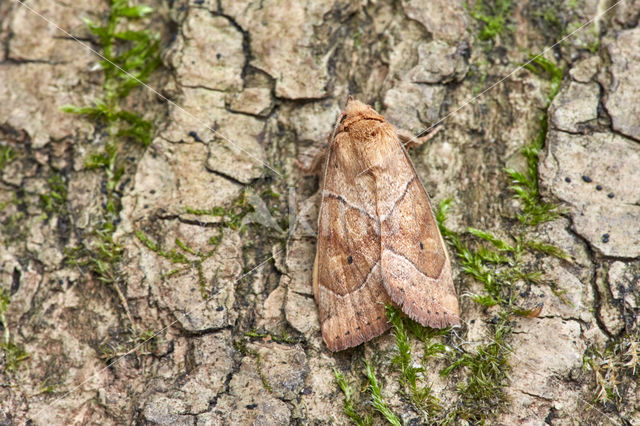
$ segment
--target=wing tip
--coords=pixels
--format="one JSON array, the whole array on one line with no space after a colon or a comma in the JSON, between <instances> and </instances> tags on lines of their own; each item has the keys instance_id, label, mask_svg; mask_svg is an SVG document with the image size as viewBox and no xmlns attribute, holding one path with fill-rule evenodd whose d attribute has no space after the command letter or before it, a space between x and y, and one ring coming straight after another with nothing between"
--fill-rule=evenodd
<instances>
[{"instance_id":1,"label":"wing tip","mask_svg":"<svg viewBox=\"0 0 640 426\"><path fill-rule=\"evenodd\" d=\"M441 306L433 309L425 309L414 304L408 306L406 303L403 305L399 305L401 310L410 318L415 321L426 327L436 328L441 329L450 326L455 326L460 325L460 318L458 309L450 310Z\"/></svg>"},{"instance_id":2,"label":"wing tip","mask_svg":"<svg viewBox=\"0 0 640 426\"><path fill-rule=\"evenodd\" d=\"M416 301L408 298L401 292L391 292L390 295L392 300L401 310L408 317L426 327L437 328L441 329L450 326L460 325L460 318L458 302L455 295L444 300L450 306L446 307L444 303L435 303L436 301L429 303L416 303Z\"/></svg>"}]
</instances>

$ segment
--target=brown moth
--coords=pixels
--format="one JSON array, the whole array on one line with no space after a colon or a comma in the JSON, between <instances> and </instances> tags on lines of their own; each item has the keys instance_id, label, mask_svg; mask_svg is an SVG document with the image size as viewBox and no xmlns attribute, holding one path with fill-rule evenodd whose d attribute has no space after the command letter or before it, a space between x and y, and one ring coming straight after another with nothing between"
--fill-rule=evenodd
<instances>
[{"instance_id":1,"label":"brown moth","mask_svg":"<svg viewBox=\"0 0 640 426\"><path fill-rule=\"evenodd\" d=\"M412 140L398 135L396 128L370 107L350 97L344 110L340 115L327 149L322 182L322 199L319 212L317 249L313 273L313 290L318 307L323 339L331 351L339 351L362 343L380 335L390 327L385 315L385 304L397 305L405 314L425 326L440 328L459 324L459 309L448 254L430 206L428 196L400 139Z\"/></svg>"}]
</instances>

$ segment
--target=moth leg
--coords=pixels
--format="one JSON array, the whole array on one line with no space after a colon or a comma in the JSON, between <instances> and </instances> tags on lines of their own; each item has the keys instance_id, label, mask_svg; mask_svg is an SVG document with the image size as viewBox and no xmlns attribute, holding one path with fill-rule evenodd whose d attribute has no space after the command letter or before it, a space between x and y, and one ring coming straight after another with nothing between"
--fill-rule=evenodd
<instances>
[{"instance_id":1,"label":"moth leg","mask_svg":"<svg viewBox=\"0 0 640 426\"><path fill-rule=\"evenodd\" d=\"M417 138L410 132L406 130L402 129L397 129L397 134L400 141L404 146L407 149L419 146L428 141L432 138L442 129L442 125L438 125L427 134L421 137Z\"/></svg>"}]
</instances>

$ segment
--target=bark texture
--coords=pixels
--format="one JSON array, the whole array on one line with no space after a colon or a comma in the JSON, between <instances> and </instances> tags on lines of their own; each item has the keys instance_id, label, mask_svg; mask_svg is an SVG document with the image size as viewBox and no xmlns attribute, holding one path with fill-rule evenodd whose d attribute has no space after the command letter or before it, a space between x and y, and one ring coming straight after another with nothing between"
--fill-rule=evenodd
<instances>
[{"instance_id":1,"label":"bark texture","mask_svg":"<svg viewBox=\"0 0 640 426\"><path fill-rule=\"evenodd\" d=\"M13 364L6 350L0 354L0 424L72 424L349 424L334 374L335 367L351 379L361 413L372 412L364 388L362 357L376 361L386 403L407 425L425 423L429 417L408 403L393 359L396 339L389 333L351 350L332 355L322 341L311 282L318 203L317 180L303 175L294 160L307 164L321 150L349 94L371 105L397 127L417 133L443 118L444 128L427 144L411 153L417 172L435 204L453 198L447 226L462 233L468 227L480 228L509 241L520 225L512 218L518 206L503 168L526 169L520 150L540 133L540 117L548 113L548 129L539 164L539 184L545 200L565 207L563 215L528 231L535 240L555 245L571 256L569 261L527 254L522 262L545 273L538 284L517 281L513 290L523 306L545 305L538 318L512 317L507 401L487 421L497 424L640 424L638 370L625 367L639 351L599 358L593 369L583 369L584 357L626 336L637 345L640 268L640 2L627 0L544 55L565 69L559 92L548 109L549 77L518 66L611 5L593 0L572 2L523 1L510 6L506 29L490 41L480 41L481 23L460 2L441 0L317 1L181 0L151 4L157 12L139 24L161 33L162 64L148 83L174 104L141 87L126 98L131 108L154 123L154 136L149 148L123 145L123 176L114 190L107 187L104 171L87 168L87 157L103 146L106 129L94 120L60 111L63 104L84 105L101 96L103 76L95 56L15 1L0 2L0 205L0 286L10 299L0 331L29 356ZM484 293L483 286L464 273L452 253L453 279L460 297L462 329L442 341L455 352L486 343L496 312L464 295ZM120 207L112 238L122 250L109 283L99 279L91 265L70 262L70 249L92 239L106 209L107 194L116 194ZM102 1L57 2L34 0L27 5L98 50L82 18L103 22L110 6ZM456 384L469 381L468 369L440 378L450 359L433 358L423 375L447 413L463 403ZM620 359L610 402L601 402L612 371L601 360Z\"/></svg>"}]
</instances>

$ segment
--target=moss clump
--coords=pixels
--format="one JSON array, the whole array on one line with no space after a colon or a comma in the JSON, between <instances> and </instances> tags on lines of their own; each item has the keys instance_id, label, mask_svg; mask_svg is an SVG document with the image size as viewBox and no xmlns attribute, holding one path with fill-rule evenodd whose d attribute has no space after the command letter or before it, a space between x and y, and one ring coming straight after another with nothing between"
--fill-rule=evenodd
<instances>
[{"instance_id":1,"label":"moss clump","mask_svg":"<svg viewBox=\"0 0 640 426\"><path fill-rule=\"evenodd\" d=\"M103 215L101 222L82 238L81 245L66 250L68 264L88 266L99 281L112 285L119 297L134 330L135 326L119 283L120 279L117 266L122 256L123 248L112 238L119 221L121 189L119 185L125 171L120 153L129 151L131 143L144 147L149 145L152 135L152 125L138 114L123 108L124 100L133 89L143 84L160 63L158 36L147 30L130 30L127 25L153 12L151 7L143 5L129 6L128 0L111 0L109 15L104 25L85 20L92 33L96 36L101 47L103 59L100 63L104 73L103 96L94 105L81 107L69 105L62 107L62 111L86 116L106 126L107 133L102 150L92 153L85 161L86 169L102 171L105 177ZM51 205L55 199L47 196L41 199L45 206Z\"/></svg>"},{"instance_id":2,"label":"moss clump","mask_svg":"<svg viewBox=\"0 0 640 426\"><path fill-rule=\"evenodd\" d=\"M40 194L40 205L45 214L50 215L63 215L67 214L67 186L63 177L59 174L55 174L50 178L48 180L48 190L46 193Z\"/></svg>"},{"instance_id":3,"label":"moss clump","mask_svg":"<svg viewBox=\"0 0 640 426\"><path fill-rule=\"evenodd\" d=\"M516 215L518 219L523 225L533 226L556 219L563 211L559 209L557 205L543 201L540 195L538 181L538 172L539 152L543 148L548 128L548 120L546 112L540 119L539 126L539 132L533 141L520 150L527 161L527 169L522 172L506 167L505 171L513 181L510 187L515 193L515 198L522 202L522 211ZM559 91L563 76L563 71L552 62L541 56L536 56L533 61L527 64L526 68L538 74L548 74L550 81L550 89L547 98L547 106L549 106Z\"/></svg>"},{"instance_id":4,"label":"moss clump","mask_svg":"<svg viewBox=\"0 0 640 426\"><path fill-rule=\"evenodd\" d=\"M139 241L143 243L147 248L162 257L170 261L174 264L181 265L180 267L173 269L163 276L170 277L187 271L193 269L197 270L199 286L202 298L206 300L210 297L202 266L204 261L210 258L214 255L221 240L221 235L210 238L209 242L212 246L212 249L205 252L195 250L189 247L179 239L175 238L174 243L179 248L164 249L156 242L151 239L144 232L137 230L135 234Z\"/></svg>"},{"instance_id":5,"label":"moss clump","mask_svg":"<svg viewBox=\"0 0 640 426\"><path fill-rule=\"evenodd\" d=\"M9 294L5 289L0 287L0 325L2 328L2 339L0 343L1 359L5 374L18 371L23 363L30 356L24 349L22 345L15 343L11 337L6 316L10 302Z\"/></svg>"},{"instance_id":6,"label":"moss clump","mask_svg":"<svg viewBox=\"0 0 640 426\"><path fill-rule=\"evenodd\" d=\"M507 315L501 314L490 329L492 333L492 342L479 346L475 353L464 353L456 358L451 364L440 373L444 376L448 376L457 369L464 367L469 371L466 379L458 384L458 393L461 397L458 405L449 416L453 418L464 419L469 421L482 423L490 416L499 412L508 401L504 389L508 382L508 373L510 369L508 362L509 356L511 351L506 341L511 331L510 322Z\"/></svg>"},{"instance_id":7,"label":"moss clump","mask_svg":"<svg viewBox=\"0 0 640 426\"><path fill-rule=\"evenodd\" d=\"M372 398L372 404L375 410L379 412L392 426L400 426L402 425L399 419L389 408L383 398L381 388L377 380L373 364L368 362L367 360L364 360L366 373L367 378L369 382L369 388Z\"/></svg>"},{"instance_id":8,"label":"moss clump","mask_svg":"<svg viewBox=\"0 0 640 426\"><path fill-rule=\"evenodd\" d=\"M273 393L273 390L268 381L262 370L262 358L260 353L247 347L246 341L240 339L236 339L233 343L236 350L246 356L253 356L256 360L256 371L260 378L264 389L270 393Z\"/></svg>"},{"instance_id":9,"label":"moss clump","mask_svg":"<svg viewBox=\"0 0 640 426\"><path fill-rule=\"evenodd\" d=\"M17 157L17 154L15 150L9 146L0 146L0 171L1 171L11 162Z\"/></svg>"},{"instance_id":10,"label":"moss clump","mask_svg":"<svg viewBox=\"0 0 640 426\"><path fill-rule=\"evenodd\" d=\"M217 206L207 209L198 209L187 206L185 209L185 213L201 216L210 216L220 218L222 219L222 226L227 227L233 230L239 230L243 233L246 229L242 222L245 216L254 211L253 206L247 202L245 194L240 197L229 207Z\"/></svg>"},{"instance_id":11,"label":"moss clump","mask_svg":"<svg viewBox=\"0 0 640 426\"><path fill-rule=\"evenodd\" d=\"M479 40L493 40L507 29L507 22L508 16L513 4L512 0L496 0L488 2L483 2L483 0L477 0L471 9L465 2L465 6L469 12L470 16L483 24L478 34Z\"/></svg>"},{"instance_id":12,"label":"moss clump","mask_svg":"<svg viewBox=\"0 0 640 426\"><path fill-rule=\"evenodd\" d=\"M354 391L343 374L336 369L334 369L334 373L337 383L344 395L344 413L351 419L353 423L359 426L368 426L372 424L372 416L363 417L358 414L355 408L356 402L354 396Z\"/></svg>"},{"instance_id":13,"label":"moss clump","mask_svg":"<svg viewBox=\"0 0 640 426\"><path fill-rule=\"evenodd\" d=\"M288 226L288 219L281 216L280 212L276 206L269 208L264 200L278 200L281 196L269 188L262 191L259 195L250 190L246 190L229 206L215 206L211 208L201 209L194 208L187 206L184 213L200 216L210 216L222 219L221 220L220 226L240 231L242 235L247 231L250 225L255 225L253 229L263 228L267 228L270 236L274 236L283 237Z\"/></svg>"},{"instance_id":14,"label":"moss clump","mask_svg":"<svg viewBox=\"0 0 640 426\"><path fill-rule=\"evenodd\" d=\"M392 364L398 369L401 375L400 379L405 395L418 413L425 413L429 419L433 419L442 410L438 398L432 393L430 384L422 383L425 370L422 366L427 362L429 357L443 354L446 350L445 346L437 342L430 341L434 337L450 333L448 329L441 330L424 327L404 316L400 310L392 306L386 306L387 317L392 326L393 332L396 342L397 354L392 360ZM418 368L412 357L412 345L409 334L410 332L425 344L422 359Z\"/></svg>"}]
</instances>

